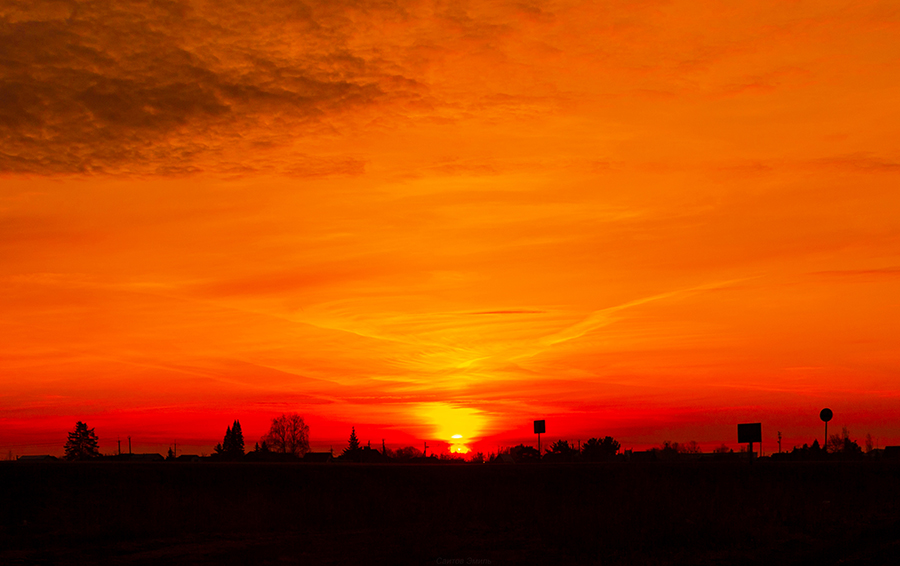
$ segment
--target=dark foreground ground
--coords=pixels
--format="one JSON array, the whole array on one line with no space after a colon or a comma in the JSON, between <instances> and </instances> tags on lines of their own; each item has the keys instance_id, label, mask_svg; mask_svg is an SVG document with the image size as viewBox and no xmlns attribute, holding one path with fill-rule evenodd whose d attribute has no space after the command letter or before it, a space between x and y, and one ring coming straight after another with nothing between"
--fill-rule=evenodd
<instances>
[{"instance_id":1,"label":"dark foreground ground","mask_svg":"<svg viewBox=\"0 0 900 566\"><path fill-rule=\"evenodd\" d=\"M32 464L14 462L0 466L0 564L122 564L492 564L771 564L860 565L900 563L900 465L887 463L753 463L557 465L357 465L165 463L66 463Z\"/></svg>"}]
</instances>

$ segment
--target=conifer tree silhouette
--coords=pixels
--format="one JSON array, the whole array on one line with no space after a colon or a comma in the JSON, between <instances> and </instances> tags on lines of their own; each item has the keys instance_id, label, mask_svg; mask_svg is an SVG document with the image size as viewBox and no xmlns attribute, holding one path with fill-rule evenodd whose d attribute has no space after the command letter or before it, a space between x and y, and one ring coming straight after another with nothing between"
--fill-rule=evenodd
<instances>
[{"instance_id":1,"label":"conifer tree silhouette","mask_svg":"<svg viewBox=\"0 0 900 566\"><path fill-rule=\"evenodd\" d=\"M230 454L233 450L232 445L232 433L230 425L227 429L222 443L218 444L216 448L216 453L220 455L226 455Z\"/></svg>"},{"instance_id":2,"label":"conifer tree silhouette","mask_svg":"<svg viewBox=\"0 0 900 566\"><path fill-rule=\"evenodd\" d=\"M239 420L235 420L232 426L227 427L223 442L217 445L215 449L216 454L227 459L241 459L244 455L244 440Z\"/></svg>"},{"instance_id":3,"label":"conifer tree silhouette","mask_svg":"<svg viewBox=\"0 0 900 566\"><path fill-rule=\"evenodd\" d=\"M94 458L100 456L98 449L98 440L93 429L88 429L86 423L78 421L73 432L68 433L68 439L65 445L65 460L80 460Z\"/></svg>"},{"instance_id":4,"label":"conifer tree silhouette","mask_svg":"<svg viewBox=\"0 0 900 566\"><path fill-rule=\"evenodd\" d=\"M355 433L355 427L352 427L350 437L348 443L348 447L343 450L342 454L346 459L353 460L358 459L361 452L361 448L357 437Z\"/></svg>"},{"instance_id":5,"label":"conifer tree silhouette","mask_svg":"<svg viewBox=\"0 0 900 566\"><path fill-rule=\"evenodd\" d=\"M241 427L239 420L235 420L232 427L232 453L238 457L244 456L244 440Z\"/></svg>"}]
</instances>

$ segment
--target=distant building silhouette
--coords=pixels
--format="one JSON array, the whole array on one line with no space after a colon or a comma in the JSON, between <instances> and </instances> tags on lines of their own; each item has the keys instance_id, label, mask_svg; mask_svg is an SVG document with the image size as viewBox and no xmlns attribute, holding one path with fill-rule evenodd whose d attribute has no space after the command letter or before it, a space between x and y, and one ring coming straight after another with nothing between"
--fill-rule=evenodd
<instances>
[{"instance_id":1,"label":"distant building silhouette","mask_svg":"<svg viewBox=\"0 0 900 566\"><path fill-rule=\"evenodd\" d=\"M125 453L99 457L98 460L105 461L128 462L162 462L166 460L161 454L155 453Z\"/></svg>"},{"instance_id":2,"label":"distant building silhouette","mask_svg":"<svg viewBox=\"0 0 900 566\"><path fill-rule=\"evenodd\" d=\"M507 454L498 454L489 461L489 463L494 464L516 464L515 459L511 455Z\"/></svg>"},{"instance_id":3,"label":"distant building silhouette","mask_svg":"<svg viewBox=\"0 0 900 566\"><path fill-rule=\"evenodd\" d=\"M887 446L883 449L882 458L885 459L900 459L900 446Z\"/></svg>"},{"instance_id":4,"label":"distant building silhouette","mask_svg":"<svg viewBox=\"0 0 900 566\"><path fill-rule=\"evenodd\" d=\"M175 460L177 462L200 462L202 458L198 455L194 454L183 454L176 457Z\"/></svg>"}]
</instances>

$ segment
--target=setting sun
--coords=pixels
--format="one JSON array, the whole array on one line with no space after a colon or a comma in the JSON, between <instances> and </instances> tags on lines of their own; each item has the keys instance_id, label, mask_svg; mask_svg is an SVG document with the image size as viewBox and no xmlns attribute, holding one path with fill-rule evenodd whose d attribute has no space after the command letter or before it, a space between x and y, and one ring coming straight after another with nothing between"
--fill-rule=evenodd
<instances>
[{"instance_id":1,"label":"setting sun","mask_svg":"<svg viewBox=\"0 0 900 566\"><path fill-rule=\"evenodd\" d=\"M467 453L471 450L468 444L461 443L464 438L469 442L476 442L485 432L486 416L480 411L465 407L461 407L446 403L429 403L420 405L415 414L430 425L428 436L432 437L434 442L444 442L448 451L454 453Z\"/></svg>"}]
</instances>

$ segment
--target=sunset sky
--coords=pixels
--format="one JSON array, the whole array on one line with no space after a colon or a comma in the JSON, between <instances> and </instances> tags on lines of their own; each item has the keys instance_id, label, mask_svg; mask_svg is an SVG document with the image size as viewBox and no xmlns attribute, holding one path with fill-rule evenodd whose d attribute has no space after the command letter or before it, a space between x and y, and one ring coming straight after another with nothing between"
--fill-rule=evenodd
<instances>
[{"instance_id":1,"label":"sunset sky","mask_svg":"<svg viewBox=\"0 0 900 566\"><path fill-rule=\"evenodd\" d=\"M0 0L0 454L59 454L77 419L96 429L104 453L131 435L135 451L163 452L176 439L185 452L209 453L234 419L240 419L249 448L282 412L299 412L309 424L312 448L340 450L354 425L361 442L447 450L454 433L465 449L496 451L497 446L533 441L531 420L547 419L545 441L612 435L628 449L696 439L707 451L724 442L737 450L736 423L763 422L764 450L771 453L782 430L784 448L822 438L821 407L834 410L830 433L845 425L860 443L869 432L881 446L900 442L900 4L892 1L711 1L219 0Z\"/></svg>"}]
</instances>

